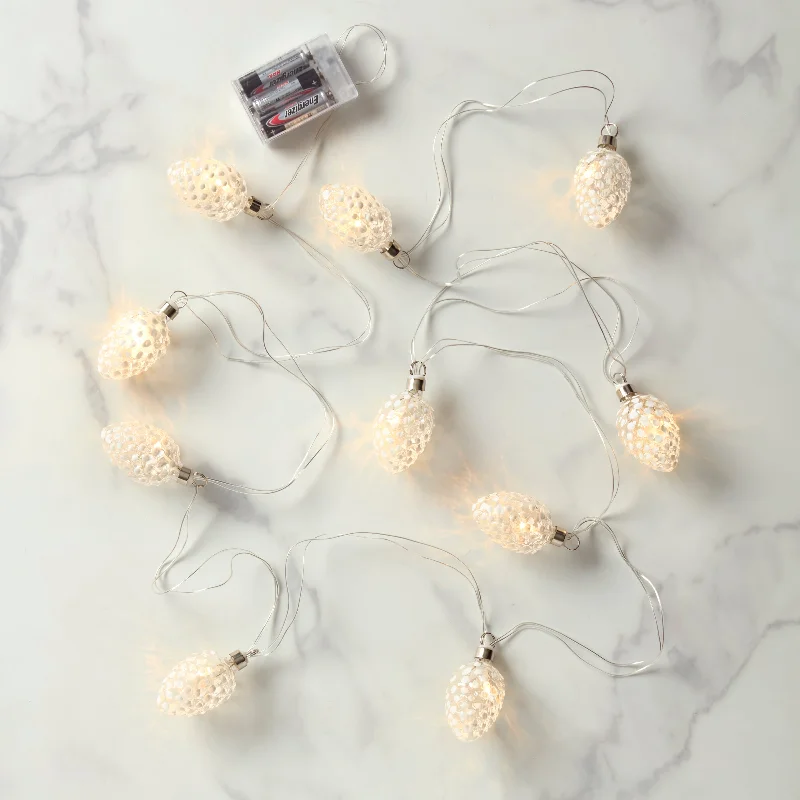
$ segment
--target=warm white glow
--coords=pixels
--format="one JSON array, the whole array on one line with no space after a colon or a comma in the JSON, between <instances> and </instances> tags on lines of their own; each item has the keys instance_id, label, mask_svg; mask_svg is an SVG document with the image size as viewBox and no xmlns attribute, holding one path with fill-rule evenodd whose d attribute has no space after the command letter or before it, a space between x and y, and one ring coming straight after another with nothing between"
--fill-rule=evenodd
<instances>
[{"instance_id":1,"label":"warm white glow","mask_svg":"<svg viewBox=\"0 0 800 800\"><path fill-rule=\"evenodd\" d=\"M112 462L135 481L147 485L157 485L169 482L175 479L182 465L179 448L176 442L164 431L149 424L136 421L106 426L100 433L104 449Z\"/></svg>"},{"instance_id":2,"label":"warm white glow","mask_svg":"<svg viewBox=\"0 0 800 800\"><path fill-rule=\"evenodd\" d=\"M574 177L574 185L578 213L587 224L595 228L603 228L616 219L627 202L631 184L631 172L625 159L614 150L607 148L599 148L589 152L578 164Z\"/></svg>"},{"instance_id":3,"label":"warm white glow","mask_svg":"<svg viewBox=\"0 0 800 800\"><path fill-rule=\"evenodd\" d=\"M473 518L480 529L494 541L507 549L520 553L529 554L535 553L552 541L555 530L549 511L543 504L521 493L500 491L481 498L472 506Z\"/></svg>"},{"instance_id":4,"label":"warm white glow","mask_svg":"<svg viewBox=\"0 0 800 800\"><path fill-rule=\"evenodd\" d=\"M166 317L163 313L153 312L142 308L128 312L117 320L103 339L98 356L97 369L104 378L119 380L126 379L145 372L165 354L170 338Z\"/></svg>"},{"instance_id":5,"label":"warm white glow","mask_svg":"<svg viewBox=\"0 0 800 800\"><path fill-rule=\"evenodd\" d=\"M192 655L175 665L163 681L157 699L158 708L166 714L174 716L192 716L205 714L230 699L236 687L235 668L230 664L224 661L212 650Z\"/></svg>"},{"instance_id":6,"label":"warm white glow","mask_svg":"<svg viewBox=\"0 0 800 800\"><path fill-rule=\"evenodd\" d=\"M212 219L219 221L227 221L239 214L247 205L249 196L244 178L234 167L214 159L190 158L173 163L168 169L167 176L176 194L186 205Z\"/></svg>"},{"instance_id":7,"label":"warm white glow","mask_svg":"<svg viewBox=\"0 0 800 800\"><path fill-rule=\"evenodd\" d=\"M434 425L434 412L430 405L425 401L420 392L405 391L400 396L392 395L380 410L375 420L373 442L376 455L381 466L389 472L396 473L404 471L414 464L427 445L431 437Z\"/></svg>"},{"instance_id":8,"label":"warm white glow","mask_svg":"<svg viewBox=\"0 0 800 800\"><path fill-rule=\"evenodd\" d=\"M618 433L627 451L645 465L657 471L670 472L677 466L680 450L680 437L678 425L667 404L653 396L635 394L622 402L618 412L616 422Z\"/></svg>"},{"instance_id":9,"label":"warm white glow","mask_svg":"<svg viewBox=\"0 0 800 800\"><path fill-rule=\"evenodd\" d=\"M345 244L361 252L370 252L384 249L392 241L392 222L390 212L373 196L361 187L337 184L323 186L320 191L319 204L321 214L329 229Z\"/></svg>"},{"instance_id":10,"label":"warm white glow","mask_svg":"<svg viewBox=\"0 0 800 800\"><path fill-rule=\"evenodd\" d=\"M477 658L470 664L461 666L451 679L446 694L445 711L448 724L456 737L462 741L470 741L481 737L492 728L501 710L505 694L504 678L494 665L487 660Z\"/></svg>"}]
</instances>

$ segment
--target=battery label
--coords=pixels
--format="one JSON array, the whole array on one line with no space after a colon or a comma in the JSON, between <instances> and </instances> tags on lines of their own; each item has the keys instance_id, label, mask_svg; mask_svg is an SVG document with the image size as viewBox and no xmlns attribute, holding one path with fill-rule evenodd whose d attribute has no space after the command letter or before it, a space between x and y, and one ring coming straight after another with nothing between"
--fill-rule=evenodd
<instances>
[{"instance_id":1,"label":"battery label","mask_svg":"<svg viewBox=\"0 0 800 800\"><path fill-rule=\"evenodd\" d=\"M264 121L265 126L270 127L282 126L304 114L308 111L317 107L327 106L328 102L327 94L325 90L319 90L308 96L302 97L284 108L270 118Z\"/></svg>"}]
</instances>

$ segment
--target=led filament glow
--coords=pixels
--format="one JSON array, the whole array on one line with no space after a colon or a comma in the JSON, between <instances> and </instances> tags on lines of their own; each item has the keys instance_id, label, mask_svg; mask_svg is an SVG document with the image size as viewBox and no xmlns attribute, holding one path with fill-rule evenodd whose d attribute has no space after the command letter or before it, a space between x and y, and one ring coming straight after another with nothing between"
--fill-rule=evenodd
<instances>
[{"instance_id":1,"label":"led filament glow","mask_svg":"<svg viewBox=\"0 0 800 800\"><path fill-rule=\"evenodd\" d=\"M501 491L480 498L472 506L473 519L479 528L495 542L507 549L524 554L533 554L552 542L558 530L553 523L548 508L541 503L521 493Z\"/></svg>"},{"instance_id":2,"label":"led filament glow","mask_svg":"<svg viewBox=\"0 0 800 800\"><path fill-rule=\"evenodd\" d=\"M328 228L346 245L360 252L379 252L401 268L408 266L409 260L407 255L392 238L392 221L390 211L372 195L361 187L337 184L323 186L320 191L319 200L320 213Z\"/></svg>"},{"instance_id":3,"label":"led filament glow","mask_svg":"<svg viewBox=\"0 0 800 800\"><path fill-rule=\"evenodd\" d=\"M124 380L145 372L164 356L170 341L170 337L167 322L178 314L178 310L166 302L157 313L141 308L127 312L117 320L102 341L98 356L97 367L99 373L105 378L117 380Z\"/></svg>"},{"instance_id":4,"label":"led filament glow","mask_svg":"<svg viewBox=\"0 0 800 800\"><path fill-rule=\"evenodd\" d=\"M493 652L492 648L481 645L473 662L460 667L452 677L448 686L445 699L445 713L448 724L456 737L461 741L470 741L480 738L492 728L502 708L505 695L505 685L503 676L491 662Z\"/></svg>"},{"instance_id":5,"label":"led filament glow","mask_svg":"<svg viewBox=\"0 0 800 800\"><path fill-rule=\"evenodd\" d=\"M236 687L236 672L247 665L247 658L239 651L234 652L224 661L213 651L203 651L188 657L175 665L164 679L160 688L157 699L158 709L171 716L195 716L207 713L230 699Z\"/></svg>"},{"instance_id":6,"label":"led filament glow","mask_svg":"<svg viewBox=\"0 0 800 800\"><path fill-rule=\"evenodd\" d=\"M167 177L177 197L190 208L216 221L224 222L232 219L242 212L261 219L268 219L272 214L271 206L248 194L245 180L235 167L212 158L205 159L192 157L172 163L167 171Z\"/></svg>"},{"instance_id":7,"label":"led filament glow","mask_svg":"<svg viewBox=\"0 0 800 800\"><path fill-rule=\"evenodd\" d=\"M636 393L628 383L617 384L617 392L622 404L617 412L616 425L619 436L627 451L643 464L657 471L668 472L674 470L678 463L680 451L680 438L679 427L667 404L652 395L641 395Z\"/></svg>"},{"instance_id":8,"label":"led filament glow","mask_svg":"<svg viewBox=\"0 0 800 800\"><path fill-rule=\"evenodd\" d=\"M374 422L373 444L377 460L383 468L392 473L399 473L405 471L415 463L424 450L431 438L434 426L434 411L422 396L425 386L424 368L418 370L413 366L406 391L399 395L391 395L381 408Z\"/></svg>"},{"instance_id":9,"label":"led filament glow","mask_svg":"<svg viewBox=\"0 0 800 800\"><path fill-rule=\"evenodd\" d=\"M111 462L136 482L152 486L168 483L174 480L190 481L194 473L182 465L179 446L165 431L146 423L136 421L109 425L100 432L103 447Z\"/></svg>"},{"instance_id":10,"label":"led filament glow","mask_svg":"<svg viewBox=\"0 0 800 800\"><path fill-rule=\"evenodd\" d=\"M592 150L583 157L577 166L574 177L577 210L582 219L590 226L599 229L605 227L616 219L626 204L631 186L631 172L626 160L616 152L617 147L616 124L604 126L597 148ZM614 135L609 133L613 127Z\"/></svg>"}]
</instances>

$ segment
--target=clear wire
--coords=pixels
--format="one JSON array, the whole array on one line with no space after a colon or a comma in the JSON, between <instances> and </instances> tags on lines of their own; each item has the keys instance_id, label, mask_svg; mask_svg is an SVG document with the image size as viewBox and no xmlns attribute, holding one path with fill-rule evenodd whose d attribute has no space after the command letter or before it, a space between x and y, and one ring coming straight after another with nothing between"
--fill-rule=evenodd
<instances>
[{"instance_id":1,"label":"clear wire","mask_svg":"<svg viewBox=\"0 0 800 800\"><path fill-rule=\"evenodd\" d=\"M287 552L284 562L284 581L286 588L286 607L280 627L272 642L263 651L252 653L255 655L268 656L278 648L297 619L304 591L307 551L312 544L350 538L358 538L392 544L425 560L442 565L454 571L468 582L475 596L480 618L481 631L486 631L486 618L481 591L476 578L464 561L448 550L425 542L391 534L369 531L354 531L348 533L329 535L323 534L296 542ZM289 569L293 553L300 548L302 553L297 599L293 603L289 582ZM415 545L448 557L457 563L449 563L433 556L427 556L413 550L407 545Z\"/></svg>"},{"instance_id":2,"label":"clear wire","mask_svg":"<svg viewBox=\"0 0 800 800\"><path fill-rule=\"evenodd\" d=\"M465 562L453 553L443 548L406 537L371 531L359 531L330 535L321 535L296 542L287 552L284 562L284 582L286 589L286 606L281 623L273 640L261 651L254 646L247 655L251 657L270 655L277 650L297 620L304 592L308 549L312 544L354 538L392 544L425 560L439 564L453 570L468 582L475 596L479 614L480 631L479 642L488 637L494 640L494 645L499 645L524 630L536 630L556 638L584 663L613 677L625 677L635 675L653 666L664 652L665 644L663 606L658 592L651 580L630 562L613 530L604 520L587 516L577 525L575 535L599 525L609 534L620 556L635 576L646 595L654 620L659 648L657 656L648 661L640 660L628 663L614 661L601 655L586 645L556 629L534 621L520 622L498 637L489 632L481 589L474 574ZM296 549L302 553L295 601L290 588L289 570ZM425 555L410 546L418 546L436 554L441 554L451 562L438 557Z\"/></svg>"},{"instance_id":3,"label":"clear wire","mask_svg":"<svg viewBox=\"0 0 800 800\"><path fill-rule=\"evenodd\" d=\"M177 307L186 307L207 329L222 357L231 362L260 365L273 363L312 392L322 407L324 420L289 480L279 486L270 488L255 488L206 476L201 476L209 483L237 493L255 495L268 495L282 491L292 485L319 455L334 435L337 424L331 405L321 392L311 383L294 357L283 342L271 328L261 305L251 296L241 292L229 290L222 290L200 295L189 295L182 291L174 292L170 301ZM226 296L242 298L254 306L260 316L262 325L261 340L263 352L251 349L243 343L230 318L212 299ZM203 302L215 309L225 322L236 344L254 358L233 356L223 352L219 339L211 327L192 306L192 302ZM266 339L267 331L272 334L283 350L289 355L290 365L276 359L269 351Z\"/></svg>"},{"instance_id":4,"label":"clear wire","mask_svg":"<svg viewBox=\"0 0 800 800\"><path fill-rule=\"evenodd\" d=\"M606 521L595 517L586 517L576 526L575 531L585 531L599 526L609 534L620 556L636 578L646 595L655 625L658 644L658 653L648 661L618 662L605 657L573 638L555 629L534 621L520 622L499 636L495 637L495 644L501 644L524 630L535 630L555 638L567 647L572 653L589 666L612 677L628 677L641 673L655 665L665 650L665 634L663 606L658 592L652 581L632 564L623 549L616 535Z\"/></svg>"},{"instance_id":5,"label":"clear wire","mask_svg":"<svg viewBox=\"0 0 800 800\"><path fill-rule=\"evenodd\" d=\"M640 319L640 308L629 289L615 278L608 276L593 276L570 259L561 247L551 242L536 240L521 245L465 251L456 258L456 280L443 285L427 306L412 336L410 352L412 362L416 360L416 338L425 322L438 306L463 303L489 312L504 315L520 314L562 295L574 287L578 288L592 315L603 337L606 347L603 359L603 373L607 380L613 384L625 382L627 368L623 355L631 346L639 327ZM514 308L499 308L461 297L445 297L447 293L458 283L487 265L507 256L527 250L531 250L557 256L572 276L573 282L554 293ZM611 283L625 291L634 309L635 319L626 342L622 347L619 341L623 331L623 312L620 302L602 283ZM616 314L615 325L611 329L585 290L587 284L596 286L613 304Z\"/></svg>"},{"instance_id":6,"label":"clear wire","mask_svg":"<svg viewBox=\"0 0 800 800\"><path fill-rule=\"evenodd\" d=\"M289 236L315 261L335 277L344 282L356 295L366 310L367 318L366 324L360 333L343 344L331 345L324 346L300 353L290 353L274 356L275 361L292 360L326 353L330 353L354 347L366 341L372 333L374 325L374 316L371 304L363 290L354 283L326 256L307 240L276 219L272 218L268 221L282 230Z\"/></svg>"},{"instance_id":7,"label":"clear wire","mask_svg":"<svg viewBox=\"0 0 800 800\"><path fill-rule=\"evenodd\" d=\"M608 116L615 98L615 87L611 78L601 71L592 69L580 69L548 76L529 82L504 103L495 104L468 99L458 102L437 129L433 139L433 160L437 183L437 200L431 217L418 239L408 250L410 254L434 234L446 225L452 215L452 185L451 174L452 170L448 170L445 154L445 144L454 121L465 115L477 113L493 113L532 105L569 91L587 90L599 93L603 99L603 128L611 124ZM599 76L607 81L610 86L609 95L600 87L589 84L574 85L520 102L515 102L518 98L534 86L543 82L579 74L590 74ZM441 211L447 206L443 217Z\"/></svg>"},{"instance_id":8,"label":"clear wire","mask_svg":"<svg viewBox=\"0 0 800 800\"><path fill-rule=\"evenodd\" d=\"M252 557L264 565L271 575L273 582L273 601L268 614L250 649L255 648L266 630L278 607L280 595L280 581L272 566L261 556L250 550L234 547L224 548L209 556L183 578L173 585L166 585L169 572L182 557L189 542L190 528L190 513L198 495L198 489L195 485L193 495L182 517L176 539L171 549L158 566L152 581L152 588L157 594L164 595L172 593L191 594L201 593L225 586L233 577L235 560L242 556ZM230 554L228 574L224 579L216 583L192 589L181 588L210 562L225 554Z\"/></svg>"}]
</instances>

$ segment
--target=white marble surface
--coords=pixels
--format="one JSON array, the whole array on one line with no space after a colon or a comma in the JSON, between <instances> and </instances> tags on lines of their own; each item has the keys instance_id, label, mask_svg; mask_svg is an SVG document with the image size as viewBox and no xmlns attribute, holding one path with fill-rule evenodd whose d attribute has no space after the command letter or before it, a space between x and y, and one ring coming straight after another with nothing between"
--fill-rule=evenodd
<instances>
[{"instance_id":1,"label":"white marble surface","mask_svg":"<svg viewBox=\"0 0 800 800\"><path fill-rule=\"evenodd\" d=\"M335 4L46 2L7 5L0 28L0 313L4 642L0 777L3 798L457 798L798 798L796 668L800 645L797 434L797 205L800 75L797 8L785 1L661 2L339 3ZM403 387L409 335L431 291L423 283L374 258L334 247L315 216L316 190L325 181L363 182L392 209L398 239L412 241L424 226L436 193L428 148L438 122L459 98L502 100L534 77L583 66L602 68L617 81L616 115L635 180L629 206L612 228L596 233L575 218L568 197L570 172L597 136L597 100L574 94L510 117L473 119L456 129L451 153L458 179L454 223L416 263L427 275L444 278L461 250L549 237L591 272L613 275L637 292L644 322L629 363L632 382L666 399L681 416L685 452L677 473L657 476L622 458L622 492L610 518L634 561L659 583L667 613L668 653L656 673L616 682L585 667L558 644L529 633L510 643L497 662L509 681L506 707L494 734L468 746L455 741L444 723L441 698L450 675L475 649L474 606L468 588L443 570L364 543L319 549L310 561L308 605L278 654L243 671L235 700L204 719L170 719L156 712L154 694L171 663L206 646L225 652L249 643L269 602L269 587L258 564L241 564L228 588L194 597L158 597L149 590L150 575L170 544L187 498L183 489L137 487L107 463L97 433L110 420L133 414L169 427L192 465L265 486L285 476L317 419L312 401L274 373L225 365L188 316L175 322L175 349L157 371L130 385L102 383L93 368L99 338L115 309L156 305L173 290L237 289L255 294L292 346L301 350L359 330L358 305L273 228L243 217L219 226L178 208L163 175L170 161L200 150L234 162L262 197L282 188L307 140L301 133L269 151L257 141L227 81L300 40L365 20L381 25L393 42L388 79L341 113L317 158L282 203L282 217L324 249L371 297L378 317L374 335L361 349L310 361L307 373L330 398L342 425L335 444L293 489L271 498L243 498L208 489L198 503L192 559L228 545L250 546L277 564L291 542L311 534L365 528L418 537L453 549L476 570L494 629L533 617L621 657L648 656L656 646L635 584L603 540L590 538L573 558L555 549L528 560L489 546L465 517L476 495L501 487L537 494L567 525L598 507L607 488L602 453L562 382L541 367L468 352L439 359L428 393L441 423L423 464L398 478L377 470L369 448L370 421L385 396ZM433 330L557 354L576 369L611 434L616 399L599 372L600 343L584 309L574 300L525 319L492 319L453 310L438 317ZM542 255L496 273L484 284L493 297L535 296L564 281L556 263ZM365 39L355 52L364 63L375 53Z\"/></svg>"}]
</instances>

